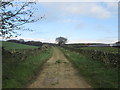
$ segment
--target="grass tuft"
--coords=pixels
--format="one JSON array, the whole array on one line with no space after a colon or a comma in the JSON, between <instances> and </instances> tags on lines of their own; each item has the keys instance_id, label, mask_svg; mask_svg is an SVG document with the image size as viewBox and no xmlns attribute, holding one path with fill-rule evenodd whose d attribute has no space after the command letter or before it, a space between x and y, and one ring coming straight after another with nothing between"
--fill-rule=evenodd
<instances>
[{"instance_id":1,"label":"grass tuft","mask_svg":"<svg viewBox=\"0 0 120 90\"><path fill-rule=\"evenodd\" d=\"M56 60L55 64L63 63L62 62L62 60Z\"/></svg>"}]
</instances>

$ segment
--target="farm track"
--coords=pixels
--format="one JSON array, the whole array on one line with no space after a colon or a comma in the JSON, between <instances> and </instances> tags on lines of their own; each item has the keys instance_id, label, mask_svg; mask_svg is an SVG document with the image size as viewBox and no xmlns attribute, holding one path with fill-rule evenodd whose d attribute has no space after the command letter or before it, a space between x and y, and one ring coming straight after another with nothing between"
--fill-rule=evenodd
<instances>
[{"instance_id":1,"label":"farm track","mask_svg":"<svg viewBox=\"0 0 120 90\"><path fill-rule=\"evenodd\" d=\"M53 50L53 56L43 65L43 69L38 76L35 81L30 84L27 88L88 88L92 87L88 84L87 83L79 74L78 76L78 71L77 73L76 69L74 69L72 65L67 59L64 55L58 48L54 47Z\"/></svg>"}]
</instances>

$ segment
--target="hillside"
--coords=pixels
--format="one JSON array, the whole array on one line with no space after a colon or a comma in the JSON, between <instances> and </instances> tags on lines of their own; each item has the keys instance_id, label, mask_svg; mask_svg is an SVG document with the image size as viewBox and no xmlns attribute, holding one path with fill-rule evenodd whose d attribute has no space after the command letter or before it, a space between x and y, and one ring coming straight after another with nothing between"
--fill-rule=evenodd
<instances>
[{"instance_id":1,"label":"hillside","mask_svg":"<svg viewBox=\"0 0 120 90\"><path fill-rule=\"evenodd\" d=\"M42 66L46 61L47 60L52 56L52 49L50 48L45 49L39 48L35 46L31 46L23 44L21 44L10 42L4 42L6 41L2 42L4 43L0 42L1 46L0 44L1 48L3 44L3 47L5 47L5 49L2 48L2 87L5 88L17 88L24 87L31 81L32 81L33 78L36 77L37 73L41 70Z\"/></svg>"},{"instance_id":2,"label":"hillside","mask_svg":"<svg viewBox=\"0 0 120 90\"><path fill-rule=\"evenodd\" d=\"M105 52L112 53L118 53L119 49L120 48L110 47L84 47L80 49L87 50L93 50Z\"/></svg>"},{"instance_id":3,"label":"hillside","mask_svg":"<svg viewBox=\"0 0 120 90\"><path fill-rule=\"evenodd\" d=\"M8 50L13 49L26 49L39 48L37 46L33 46L22 44L21 44L10 42L0 41L1 42L2 42L2 46L6 49Z\"/></svg>"}]
</instances>

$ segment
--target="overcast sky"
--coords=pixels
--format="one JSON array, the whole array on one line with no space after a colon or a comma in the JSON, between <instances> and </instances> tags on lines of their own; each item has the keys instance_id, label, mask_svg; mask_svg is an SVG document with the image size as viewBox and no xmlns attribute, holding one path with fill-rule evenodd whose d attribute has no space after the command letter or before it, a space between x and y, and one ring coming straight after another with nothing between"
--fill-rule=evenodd
<instances>
[{"instance_id":1,"label":"overcast sky","mask_svg":"<svg viewBox=\"0 0 120 90\"><path fill-rule=\"evenodd\" d=\"M29 24L26 24L25 27L28 27L34 30L33 32L26 31L22 32L24 31L18 32L22 34L17 38L22 38L26 40L33 40L45 42L55 42L55 38L61 36L68 38L68 43L80 43L84 42L88 43L92 42L101 43L112 43L117 41L118 39L118 3L116 2L76 2L78 3L70 2L72 3L68 2L48 2L43 3L41 2L37 2L37 4L33 6L39 10L34 13L37 19L38 18L45 15L45 18L37 22Z\"/></svg>"}]
</instances>

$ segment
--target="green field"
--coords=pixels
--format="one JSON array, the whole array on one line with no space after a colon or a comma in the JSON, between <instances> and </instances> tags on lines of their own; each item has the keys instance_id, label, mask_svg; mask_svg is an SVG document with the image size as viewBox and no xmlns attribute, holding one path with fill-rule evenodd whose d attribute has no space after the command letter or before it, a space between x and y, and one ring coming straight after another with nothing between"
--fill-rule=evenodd
<instances>
[{"instance_id":1,"label":"green field","mask_svg":"<svg viewBox=\"0 0 120 90\"><path fill-rule=\"evenodd\" d=\"M26 87L26 86L29 82L35 78L38 73L39 72L40 72L42 66L46 61L47 60L52 56L52 48L42 49L32 49L34 48L38 48L38 47L26 45L14 43L7 42L3 42L3 46L5 47L5 51L3 48L2 53L2 87L5 88L22 88ZM11 53L11 49L17 49L17 52Z\"/></svg>"},{"instance_id":2,"label":"green field","mask_svg":"<svg viewBox=\"0 0 120 90\"><path fill-rule=\"evenodd\" d=\"M116 68L108 66L101 62L96 60L93 60L89 59L83 55L73 52L69 51L70 50L61 49L64 53L68 59L79 72L79 74L83 76L90 85L95 88L118 88L118 68Z\"/></svg>"},{"instance_id":3,"label":"green field","mask_svg":"<svg viewBox=\"0 0 120 90\"><path fill-rule=\"evenodd\" d=\"M87 50L94 50L106 52L117 53L118 53L118 49L120 48L110 47L84 47L80 49Z\"/></svg>"},{"instance_id":4,"label":"green field","mask_svg":"<svg viewBox=\"0 0 120 90\"><path fill-rule=\"evenodd\" d=\"M37 46L33 46L22 44L15 43L11 42L7 42L4 41L0 42L1 44L2 42L2 46L7 50L16 49L26 49L39 48Z\"/></svg>"}]
</instances>

